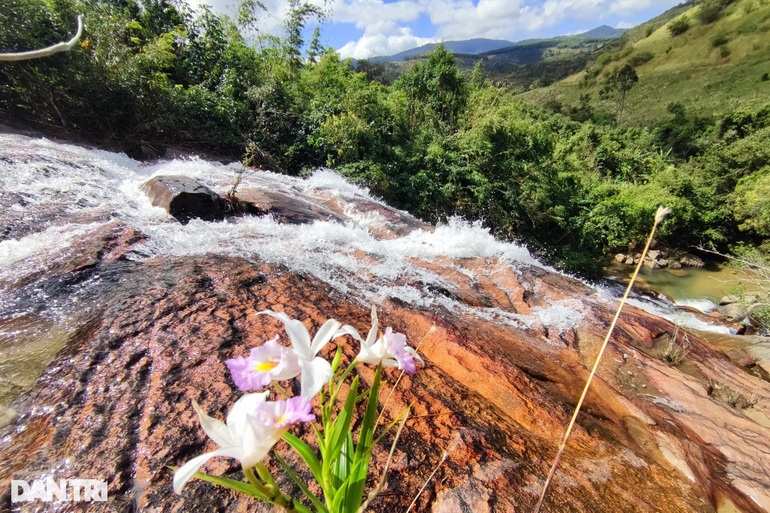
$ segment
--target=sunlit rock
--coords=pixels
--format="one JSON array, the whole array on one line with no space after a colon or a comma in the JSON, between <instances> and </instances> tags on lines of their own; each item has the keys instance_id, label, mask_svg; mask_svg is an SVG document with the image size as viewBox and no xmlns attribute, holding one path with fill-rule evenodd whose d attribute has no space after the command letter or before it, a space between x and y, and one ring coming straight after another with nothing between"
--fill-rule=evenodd
<instances>
[{"instance_id":1,"label":"sunlit rock","mask_svg":"<svg viewBox=\"0 0 770 513\"><path fill-rule=\"evenodd\" d=\"M78 224L76 216L90 213L88 201L76 212L61 211L55 229L43 228L17 241L0 242L0 352L37 341L7 319L40 319L62 331L61 348L30 390L2 412L13 420L0 431L0 509L24 509L10 504L10 479L79 478L107 480L109 499L106 504L36 503L35 511L75 512L89 506L94 511L271 511L253 500L193 479L179 496L173 493L169 468L214 448L200 428L191 401L221 419L240 394L223 363L284 332L280 321L257 313L267 308L285 312L315 330L330 316L366 331L372 302L377 304L380 323L404 334L427 362L415 375L404 377L384 408L383 420L391 421L409 404L413 411L394 453L387 491L372 502L371 512L405 511L416 496L416 512L530 511L536 502L563 433L615 311L616 299L606 290L555 272L534 260L524 248L494 240L482 227L455 220L428 230L337 177L321 176L306 181L269 174L246 176L244 189L271 189L302 198L303 212L337 217L313 217L300 224L278 222L277 216L245 216L232 223L210 223L195 219L183 226L150 208L139 189L148 176L133 163L79 149L19 139L1 140L0 151L52 153L80 164L57 172L80 182L99 171L105 202L118 219ZM694 513L734 510L751 513L770 510L770 392L767 345L724 335L714 342L683 326L694 317L676 317L677 325L630 304L623 311L544 504L544 511ZM208 163L174 161L150 171L184 173L208 183L231 183L237 171ZM235 479L243 477L236 461L223 458L210 460L203 470ZM386 435L373 454L374 477L382 472L393 435ZM52 187L34 168L21 177L42 192ZM280 443L276 448L309 481L310 471ZM354 358L360 347L348 338L337 339L346 360ZM388 369L382 399L388 396L399 374ZM1 159L3 177L19 171ZM361 367L361 379L372 380L372 368ZM297 492L285 478L278 483L289 493ZM271 195L272 208L281 208L281 199ZM271 457L267 466L280 473Z\"/></svg>"},{"instance_id":2,"label":"sunlit rock","mask_svg":"<svg viewBox=\"0 0 770 513\"><path fill-rule=\"evenodd\" d=\"M164 209L181 223L186 224L192 219L196 218L208 221L222 220L224 216L221 198L206 186L191 178L184 176L155 176L142 185L142 191L146 193L153 205Z\"/></svg>"}]
</instances>

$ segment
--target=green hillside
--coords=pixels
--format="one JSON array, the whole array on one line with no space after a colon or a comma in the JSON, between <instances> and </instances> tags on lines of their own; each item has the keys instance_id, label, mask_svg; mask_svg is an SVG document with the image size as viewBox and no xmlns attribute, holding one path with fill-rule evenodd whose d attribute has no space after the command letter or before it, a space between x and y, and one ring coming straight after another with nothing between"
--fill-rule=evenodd
<instances>
[{"instance_id":1,"label":"green hillside","mask_svg":"<svg viewBox=\"0 0 770 513\"><path fill-rule=\"evenodd\" d=\"M688 112L701 116L722 115L740 109L755 110L765 104L770 96L770 0L741 0L730 3L726 0L701 2L674 15L667 23L658 26L647 24L624 37L624 46L607 48L587 69L551 86L523 93L522 98L531 103L568 106L579 104L581 96L595 109L614 115L618 109L617 98L602 99L599 94L611 75L628 63L636 70L638 81L627 93L622 122L631 125L651 125L667 115L667 106L677 101Z\"/></svg>"}]
</instances>

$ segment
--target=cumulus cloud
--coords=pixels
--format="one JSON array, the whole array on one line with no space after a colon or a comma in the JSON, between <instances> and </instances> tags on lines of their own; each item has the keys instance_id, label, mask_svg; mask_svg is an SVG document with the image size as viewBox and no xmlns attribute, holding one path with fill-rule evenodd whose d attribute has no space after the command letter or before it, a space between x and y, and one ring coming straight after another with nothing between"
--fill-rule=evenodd
<instances>
[{"instance_id":1,"label":"cumulus cloud","mask_svg":"<svg viewBox=\"0 0 770 513\"><path fill-rule=\"evenodd\" d=\"M337 50L341 57L352 57L358 59L365 59L380 55L392 55L409 49L414 48L430 43L435 42L435 39L429 38L423 38L415 36L408 27L398 27L396 33L375 33L377 32L365 33L359 40L349 42Z\"/></svg>"},{"instance_id":2,"label":"cumulus cloud","mask_svg":"<svg viewBox=\"0 0 770 513\"><path fill-rule=\"evenodd\" d=\"M540 36L550 28L572 24L565 32L581 27L605 24L629 26L637 13L661 12L677 4L679 0L387 0L310 0L328 9L331 24L350 24L360 32L356 39L342 44L338 50L342 57L366 58L379 55L388 55L436 41L478 38L496 38L514 40ZM264 33L278 34L286 14L286 0L264 0L270 14L264 15L260 28ZM189 0L193 6L206 2L219 11L234 15L238 0ZM433 34L415 35L413 26L419 20L430 20Z\"/></svg>"},{"instance_id":3,"label":"cumulus cloud","mask_svg":"<svg viewBox=\"0 0 770 513\"><path fill-rule=\"evenodd\" d=\"M336 21L354 24L364 32L359 40L348 42L340 51L343 55L358 57L388 54L436 40L458 40L482 37L517 40L538 35L538 31L554 27L571 20L582 22L580 26L607 24L619 25L621 16L625 20L642 11L657 10L661 12L677 4L679 0L429 0L416 1L404 0L388 3L383 0L335 0L332 10L332 18ZM413 36L407 24L421 15L428 16L435 30L435 36L431 38ZM622 21L624 25L629 26L629 21Z\"/></svg>"}]
</instances>

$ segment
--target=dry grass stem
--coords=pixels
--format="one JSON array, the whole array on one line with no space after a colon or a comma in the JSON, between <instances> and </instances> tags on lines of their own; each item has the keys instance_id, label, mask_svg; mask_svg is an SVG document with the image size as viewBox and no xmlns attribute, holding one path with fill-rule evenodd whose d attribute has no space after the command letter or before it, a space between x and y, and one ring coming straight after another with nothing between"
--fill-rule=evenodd
<instances>
[{"instance_id":1,"label":"dry grass stem","mask_svg":"<svg viewBox=\"0 0 770 513\"><path fill-rule=\"evenodd\" d=\"M409 513L415 505L419 497L432 479L440 467L448 457L448 452L444 451L441 461L439 462L414 498L408 509L407 508L406 513Z\"/></svg>"},{"instance_id":2,"label":"dry grass stem","mask_svg":"<svg viewBox=\"0 0 770 513\"><path fill-rule=\"evenodd\" d=\"M568 439L574 426L581 407L584 401L591 383L619 318L622 309L625 304L643 263L652 241L657 226L670 211L670 209L663 207L659 207L656 213L654 223L638 263L622 298L620 302L588 378L579 400L575 408L571 419L563 436L558 450L548 476L545 482L539 499L534 509L534 513L538 513L540 509L563 453Z\"/></svg>"}]
</instances>

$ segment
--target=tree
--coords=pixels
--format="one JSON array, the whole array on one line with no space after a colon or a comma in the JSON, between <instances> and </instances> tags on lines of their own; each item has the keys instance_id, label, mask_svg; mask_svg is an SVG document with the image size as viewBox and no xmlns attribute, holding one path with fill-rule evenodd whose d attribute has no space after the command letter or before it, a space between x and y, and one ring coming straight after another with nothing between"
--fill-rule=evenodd
<instances>
[{"instance_id":1,"label":"tree","mask_svg":"<svg viewBox=\"0 0 770 513\"><path fill-rule=\"evenodd\" d=\"M323 50L320 43L320 26L315 26L313 33L307 52L308 58L308 62L312 64L316 63Z\"/></svg>"},{"instance_id":2,"label":"tree","mask_svg":"<svg viewBox=\"0 0 770 513\"><path fill-rule=\"evenodd\" d=\"M638 76L634 68L628 64L626 64L611 75L600 92L600 97L605 98L615 92L619 95L619 103L618 112L615 123L620 124L623 112L626 96L628 92L638 81Z\"/></svg>"},{"instance_id":3,"label":"tree","mask_svg":"<svg viewBox=\"0 0 770 513\"><path fill-rule=\"evenodd\" d=\"M284 23L286 38L284 42L284 57L287 61L290 71L295 72L302 67L301 54L301 50L304 43L302 32L309 18L315 18L320 22L326 17L326 12L320 7L309 2L302 2L299 0L289 0L289 13L287 18Z\"/></svg>"},{"instance_id":4,"label":"tree","mask_svg":"<svg viewBox=\"0 0 770 513\"><path fill-rule=\"evenodd\" d=\"M416 118L425 116L425 106L446 127L451 127L456 124L459 114L465 107L467 103L467 87L463 74L458 68L452 53L448 52L443 45L439 44L433 51L429 53L427 62L415 66L399 78L394 85L395 89L405 91L408 96L410 126L412 133L416 122L424 120Z\"/></svg>"},{"instance_id":5,"label":"tree","mask_svg":"<svg viewBox=\"0 0 770 513\"><path fill-rule=\"evenodd\" d=\"M479 59L475 63L470 76L470 87L475 90L483 88L487 77L486 76L485 63L483 59Z\"/></svg>"}]
</instances>

